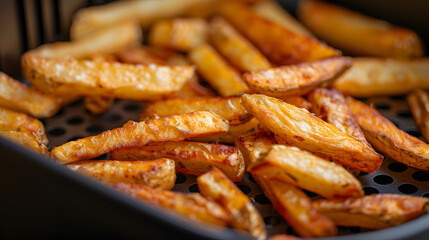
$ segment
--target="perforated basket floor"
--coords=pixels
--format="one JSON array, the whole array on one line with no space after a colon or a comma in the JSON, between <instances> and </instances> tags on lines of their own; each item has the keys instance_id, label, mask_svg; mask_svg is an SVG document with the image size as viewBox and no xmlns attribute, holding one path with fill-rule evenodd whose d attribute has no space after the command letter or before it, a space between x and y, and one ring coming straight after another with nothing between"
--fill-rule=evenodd
<instances>
[{"instance_id":1,"label":"perforated basket floor","mask_svg":"<svg viewBox=\"0 0 429 240\"><path fill-rule=\"evenodd\" d=\"M45 124L49 140L50 140L49 147L57 146L69 141L84 137L98 134L106 130L121 126L129 120L133 120L137 121L144 105L143 103L121 100L116 100L113 107L107 112L99 116L95 116L86 111L81 101L63 108L55 117L42 120ZM429 197L429 172L422 171L414 169L386 157L380 169L373 173L367 174L360 174L359 178L366 194L383 193L410 194L409 195ZM276 213L269 201L250 176L246 174L242 182L237 184L240 189L252 200L264 219L269 235L280 233L286 233L293 234L292 228L288 226L284 219ZM422 139L419 130L415 125L407 104L403 96L397 97L380 97L365 99L361 99L370 104L372 104L385 116L406 132ZM195 176L177 174L176 184L173 190L183 192L198 192L198 187L196 183ZM340 235L362 232L367 230L359 228L339 228ZM308 195L313 198L319 198L315 193L307 192ZM107 159L107 155L102 155L97 159Z\"/></svg>"}]
</instances>

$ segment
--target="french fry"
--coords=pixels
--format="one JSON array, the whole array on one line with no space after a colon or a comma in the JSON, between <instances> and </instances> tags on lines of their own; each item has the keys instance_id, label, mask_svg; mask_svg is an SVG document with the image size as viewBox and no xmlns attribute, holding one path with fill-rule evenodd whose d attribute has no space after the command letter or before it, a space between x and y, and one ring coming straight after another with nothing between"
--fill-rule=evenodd
<instances>
[{"instance_id":1,"label":"french fry","mask_svg":"<svg viewBox=\"0 0 429 240\"><path fill-rule=\"evenodd\" d=\"M23 112L37 118L45 118L54 116L62 106L77 100L78 98L69 94L65 96L55 96L43 93L36 89L30 87L10 77L4 73L0 72L0 106L2 106L17 111Z\"/></svg>"},{"instance_id":2,"label":"french fry","mask_svg":"<svg viewBox=\"0 0 429 240\"><path fill-rule=\"evenodd\" d=\"M210 26L210 40L212 44L216 47L219 52L235 66L239 69L243 71L257 71L267 69L271 66L268 60L245 38L238 32L227 22L223 18L217 17L211 21Z\"/></svg>"},{"instance_id":3,"label":"french fry","mask_svg":"<svg viewBox=\"0 0 429 240\"><path fill-rule=\"evenodd\" d=\"M208 24L204 19L200 18L175 18L173 19L168 19L159 21L154 24L151 28L149 35L149 43L152 45L166 47L172 49L183 51L187 51L193 48L206 43L207 39L208 31Z\"/></svg>"},{"instance_id":4,"label":"french fry","mask_svg":"<svg viewBox=\"0 0 429 240\"><path fill-rule=\"evenodd\" d=\"M293 228L301 237L323 237L334 236L338 233L335 225L332 221L321 214L314 207L310 198L305 193L295 186L275 179L269 179L262 176L255 175L254 178L262 189L267 197L268 197L276 210Z\"/></svg>"},{"instance_id":5,"label":"french fry","mask_svg":"<svg viewBox=\"0 0 429 240\"><path fill-rule=\"evenodd\" d=\"M297 64L297 63L314 61L340 55L341 52L319 42L312 38L299 35L289 30L278 24L264 18L257 13L250 7L235 1L230 1L220 6L220 14L228 20L241 32L249 38L262 52L270 60L274 63L280 65Z\"/></svg>"},{"instance_id":6,"label":"french fry","mask_svg":"<svg viewBox=\"0 0 429 240\"><path fill-rule=\"evenodd\" d=\"M244 73L243 78L249 87L249 88L258 93L262 93L270 96L279 97L290 95L304 95L318 86L326 86L331 84L336 79L343 74L346 70L350 68L352 62L350 57L335 57L309 63L303 63L295 65L291 65L254 72Z\"/></svg>"},{"instance_id":7,"label":"french fry","mask_svg":"<svg viewBox=\"0 0 429 240\"><path fill-rule=\"evenodd\" d=\"M237 95L240 95L248 91L248 87L241 78L238 72L225 61L211 46L207 45L203 45L198 47L191 50L189 54L189 58L196 64L198 71L204 78L221 96L225 97Z\"/></svg>"},{"instance_id":8,"label":"french fry","mask_svg":"<svg viewBox=\"0 0 429 240\"><path fill-rule=\"evenodd\" d=\"M219 115L229 122L230 125L237 125L245 123L251 120L254 117L248 113L241 104L241 97L230 97L226 98L218 97L213 97L211 98L203 98L181 99L171 99L150 103L145 109L139 118L142 120L150 119L156 117L163 117L197 111L208 110Z\"/></svg>"},{"instance_id":9,"label":"french fry","mask_svg":"<svg viewBox=\"0 0 429 240\"><path fill-rule=\"evenodd\" d=\"M12 111L2 107L0 107L0 131L6 131L25 132L29 132L33 133L41 144L48 144L48 139L45 133L45 129L42 122L29 116L25 114Z\"/></svg>"},{"instance_id":10,"label":"french fry","mask_svg":"<svg viewBox=\"0 0 429 240\"><path fill-rule=\"evenodd\" d=\"M221 171L214 167L213 169L197 178L197 181L200 193L207 198L215 201L225 208L225 209L232 217L231 226L236 229L248 232L254 237L258 239L265 239L267 235L264 222L258 211L254 206L251 200L232 182Z\"/></svg>"},{"instance_id":11,"label":"french fry","mask_svg":"<svg viewBox=\"0 0 429 240\"><path fill-rule=\"evenodd\" d=\"M293 105L297 107L303 108L307 110L309 110L312 108L312 104L304 98L300 96L290 95L292 96L287 96L277 97L285 102Z\"/></svg>"},{"instance_id":12,"label":"french fry","mask_svg":"<svg viewBox=\"0 0 429 240\"><path fill-rule=\"evenodd\" d=\"M138 100L148 100L159 99L164 95L179 90L194 75L194 68L191 66L178 66L172 67L152 65L147 66L95 61L79 61L71 58L67 59L51 59L28 55L23 58L23 62L24 74L31 83L40 90L58 95L64 95L72 93L79 95L120 98Z\"/></svg>"},{"instance_id":13,"label":"french fry","mask_svg":"<svg viewBox=\"0 0 429 240\"><path fill-rule=\"evenodd\" d=\"M380 229L395 226L409 221L426 213L429 205L429 198L424 198L411 196L391 194L373 194L362 198L338 199L327 200L323 199L317 200L313 202L317 210L335 222L335 224L342 226L358 226L371 229Z\"/></svg>"},{"instance_id":14,"label":"french fry","mask_svg":"<svg viewBox=\"0 0 429 240\"><path fill-rule=\"evenodd\" d=\"M98 115L103 113L107 111L112 105L114 101L114 98L104 97L90 97L86 96L88 97L84 97L84 105L86 109L90 112L95 115Z\"/></svg>"},{"instance_id":15,"label":"french fry","mask_svg":"<svg viewBox=\"0 0 429 240\"><path fill-rule=\"evenodd\" d=\"M429 73L427 70L429 67L429 58L411 59L395 59L373 58L353 58L353 65L349 71L348 71L335 82L334 86L344 94L356 97L365 97L379 95L397 95L406 94L418 88L429 90Z\"/></svg>"},{"instance_id":16,"label":"french fry","mask_svg":"<svg viewBox=\"0 0 429 240\"><path fill-rule=\"evenodd\" d=\"M201 111L179 115L155 119L144 122L136 122L130 121L122 127L106 131L98 135L84 138L74 141L68 142L51 150L51 156L59 162L63 164L74 162L80 160L85 160L94 158L108 152L116 150L120 148L127 148L143 146L152 142L179 141L193 137L204 136L211 134L228 131L229 127L227 122L217 115L208 111Z\"/></svg>"},{"instance_id":17,"label":"french fry","mask_svg":"<svg viewBox=\"0 0 429 240\"><path fill-rule=\"evenodd\" d=\"M417 126L418 126L426 141L429 142L429 94L426 92L420 89L416 89L411 93L407 96L408 105L409 105L414 118L414 120Z\"/></svg>"},{"instance_id":18,"label":"french fry","mask_svg":"<svg viewBox=\"0 0 429 240\"><path fill-rule=\"evenodd\" d=\"M113 184L122 182L125 183L143 185L156 189L165 190L169 190L173 188L176 178L175 165L174 160L164 158L151 161L127 161L105 160L88 160L79 161L65 166L74 171L94 178L101 181Z\"/></svg>"},{"instance_id":19,"label":"french fry","mask_svg":"<svg viewBox=\"0 0 429 240\"><path fill-rule=\"evenodd\" d=\"M276 23L293 32L299 35L310 37L313 37L312 33L303 25L288 13L283 7L279 5L276 1L269 0L267 1L262 1L258 3L253 6L253 10L258 14L264 18L271 21Z\"/></svg>"},{"instance_id":20,"label":"french fry","mask_svg":"<svg viewBox=\"0 0 429 240\"><path fill-rule=\"evenodd\" d=\"M198 176L207 172L213 167L217 167L229 177L233 181L240 182L245 171L245 164L242 155L238 149L234 147L217 144L212 144L196 142L181 141L177 142L168 142L152 143L142 147L119 149L110 153L110 159L127 160L151 160L165 157L175 160L176 164L176 171L181 173L197 175Z\"/></svg>"},{"instance_id":21,"label":"french fry","mask_svg":"<svg viewBox=\"0 0 429 240\"><path fill-rule=\"evenodd\" d=\"M47 152L47 148L44 143L40 143L39 138L32 132L27 132L7 131L0 131L0 136L4 137L18 144L28 148L36 152L41 154L45 154Z\"/></svg>"},{"instance_id":22,"label":"french fry","mask_svg":"<svg viewBox=\"0 0 429 240\"><path fill-rule=\"evenodd\" d=\"M253 175L262 176L269 178L275 178L285 182L316 193L327 198L339 198L358 197L363 195L360 182L344 168L334 163L318 157L308 152L299 149L295 147L280 145L273 145L263 156L258 158L249 165L248 169Z\"/></svg>"},{"instance_id":23,"label":"french fry","mask_svg":"<svg viewBox=\"0 0 429 240\"><path fill-rule=\"evenodd\" d=\"M379 168L384 157L375 152L372 148L340 131L334 126L314 116L306 110L286 103L279 99L256 94L254 95L242 95L242 103L246 110L250 113L265 127L277 135L276 139L279 143L296 146L304 150L309 151L345 166L367 172L373 172Z\"/></svg>"},{"instance_id":24,"label":"french fry","mask_svg":"<svg viewBox=\"0 0 429 240\"><path fill-rule=\"evenodd\" d=\"M168 210L171 212L177 213L190 219L199 221L219 226L227 226L231 220L231 218L224 209L224 208L215 202L206 199L197 193L184 194L184 193L153 189L147 186L122 183L114 184L114 188L137 199L159 206Z\"/></svg>"},{"instance_id":25,"label":"french fry","mask_svg":"<svg viewBox=\"0 0 429 240\"><path fill-rule=\"evenodd\" d=\"M240 150L243 155L245 162L246 166L248 166L252 163L256 162L258 159L266 154L271 146L272 145L276 144L274 137L272 133L259 127L256 131L243 135L239 136L235 141L236 147Z\"/></svg>"},{"instance_id":26,"label":"french fry","mask_svg":"<svg viewBox=\"0 0 429 240\"><path fill-rule=\"evenodd\" d=\"M334 5L325 2L312 0L300 0L297 11L300 20L316 35L334 46L354 55L363 55L393 57L421 57L423 54L422 44L417 34L410 30L395 26L383 21L369 17L353 11Z\"/></svg>"},{"instance_id":27,"label":"french fry","mask_svg":"<svg viewBox=\"0 0 429 240\"><path fill-rule=\"evenodd\" d=\"M397 161L412 167L424 170L429 170L429 145L418 139L397 128L392 122L385 118L373 108L348 96L347 101L352 113L357 120L367 139L376 149L387 155Z\"/></svg>"}]
</instances>

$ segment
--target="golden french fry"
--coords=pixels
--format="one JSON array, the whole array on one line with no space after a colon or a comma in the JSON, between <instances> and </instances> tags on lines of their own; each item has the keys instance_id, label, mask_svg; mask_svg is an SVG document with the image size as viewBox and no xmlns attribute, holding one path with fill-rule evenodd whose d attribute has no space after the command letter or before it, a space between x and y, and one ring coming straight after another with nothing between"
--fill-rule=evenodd
<instances>
[{"instance_id":1,"label":"golden french fry","mask_svg":"<svg viewBox=\"0 0 429 240\"><path fill-rule=\"evenodd\" d=\"M429 145L399 129L390 121L382 116L377 110L361 102L348 96L347 101L352 113L358 122L365 135L366 139L378 150L397 161L412 167L424 170L429 170Z\"/></svg>"},{"instance_id":2,"label":"golden french fry","mask_svg":"<svg viewBox=\"0 0 429 240\"><path fill-rule=\"evenodd\" d=\"M304 98L300 96L290 95L292 96L288 96L276 97L281 99L285 102L289 104L291 104L297 107L303 108L307 110L309 110L312 108L312 104Z\"/></svg>"},{"instance_id":3,"label":"golden french fry","mask_svg":"<svg viewBox=\"0 0 429 240\"><path fill-rule=\"evenodd\" d=\"M254 117L248 113L241 104L241 97L230 97L226 98L218 97L213 97L211 98L203 98L181 99L171 99L150 103L145 109L139 118L142 120L150 119L156 117L162 117L204 110L208 110L219 115L229 122L230 125L237 125L245 123L251 120Z\"/></svg>"},{"instance_id":4,"label":"golden french fry","mask_svg":"<svg viewBox=\"0 0 429 240\"><path fill-rule=\"evenodd\" d=\"M107 111L112 105L114 101L114 98L104 97L92 97L86 96L88 97L84 97L84 105L86 109L90 112L95 115L98 115L103 113Z\"/></svg>"},{"instance_id":5,"label":"golden french fry","mask_svg":"<svg viewBox=\"0 0 429 240\"><path fill-rule=\"evenodd\" d=\"M429 141L429 95L427 92L420 89L417 89L411 93L407 96L407 100L414 118L414 120L416 124L419 128L424 137L427 142Z\"/></svg>"},{"instance_id":6,"label":"golden french fry","mask_svg":"<svg viewBox=\"0 0 429 240\"><path fill-rule=\"evenodd\" d=\"M246 166L249 166L253 162L255 162L267 152L272 145L276 144L273 134L264 129L260 128L254 132L239 136L235 141L236 147L240 150L243 155L245 162Z\"/></svg>"},{"instance_id":7,"label":"golden french fry","mask_svg":"<svg viewBox=\"0 0 429 240\"><path fill-rule=\"evenodd\" d=\"M322 85L323 86L329 85L336 79L343 74L346 70L350 68L352 62L350 57L335 57L314 62L291 65L254 72L244 73L243 78L250 88L256 92L271 96L280 97L288 95L304 95L315 88Z\"/></svg>"},{"instance_id":8,"label":"golden french fry","mask_svg":"<svg viewBox=\"0 0 429 240\"><path fill-rule=\"evenodd\" d=\"M67 59L51 59L28 55L23 58L24 74L31 83L40 90L58 95L65 95L71 92L77 95L82 95L120 98L138 100L148 100L159 99L164 95L179 90L194 74L194 68L191 66L176 66L172 67L152 65L147 66L95 61L79 61L71 58Z\"/></svg>"},{"instance_id":9,"label":"golden french fry","mask_svg":"<svg viewBox=\"0 0 429 240\"><path fill-rule=\"evenodd\" d=\"M196 142L180 141L176 142L164 142L148 144L148 145L140 147L119 149L110 153L110 159L127 160L149 160L161 158L169 158L175 160L176 164L176 171L181 173L197 175L198 176L207 172L213 167L217 167L229 177L233 181L240 182L245 171L245 164L242 155L238 149L234 147L217 144L212 144Z\"/></svg>"},{"instance_id":10,"label":"golden french fry","mask_svg":"<svg viewBox=\"0 0 429 240\"><path fill-rule=\"evenodd\" d=\"M53 117L61 107L77 100L78 98L69 94L65 96L55 96L43 93L36 89L30 87L10 77L4 73L0 72L0 106L1 106L28 114L34 117L40 118Z\"/></svg>"},{"instance_id":11,"label":"golden french fry","mask_svg":"<svg viewBox=\"0 0 429 240\"><path fill-rule=\"evenodd\" d=\"M300 20L316 35L334 46L354 55L365 55L395 57L419 57L423 55L422 43L417 34L410 30L395 26L383 21L369 17L353 11L334 5L325 2L312 0L300 0L297 11Z\"/></svg>"},{"instance_id":12,"label":"golden french fry","mask_svg":"<svg viewBox=\"0 0 429 240\"><path fill-rule=\"evenodd\" d=\"M314 116L306 110L286 103L279 99L274 98L261 95L246 95L242 95L242 103L246 110L250 113L265 127L277 135L276 140L280 143L296 146L314 153L318 155L332 160L342 165L355 169L367 172L373 172L379 168L383 160L383 156L379 155L369 146L353 138L342 132L334 126Z\"/></svg>"},{"instance_id":13,"label":"golden french fry","mask_svg":"<svg viewBox=\"0 0 429 240\"><path fill-rule=\"evenodd\" d=\"M314 61L340 55L341 52L319 42L312 38L299 35L291 31L276 23L264 18L257 13L250 7L235 1L230 1L220 6L220 14L228 20L241 32L249 38L265 55L271 61L279 65L286 65Z\"/></svg>"},{"instance_id":14,"label":"golden french fry","mask_svg":"<svg viewBox=\"0 0 429 240\"><path fill-rule=\"evenodd\" d=\"M215 202L206 199L197 193L191 193L187 194L176 192L153 189L147 186L123 183L119 183L112 186L116 189L135 198L161 207L167 209L171 212L177 213L190 219L220 226L227 226L231 220L231 218L227 213L224 208Z\"/></svg>"},{"instance_id":15,"label":"golden french fry","mask_svg":"<svg viewBox=\"0 0 429 240\"><path fill-rule=\"evenodd\" d=\"M410 196L391 194L374 194L360 198L336 199L329 200L323 199L317 200L313 202L317 210L335 222L335 224L342 226L358 226L371 229L380 229L395 226L404 223L420 216L426 213L429 205L429 199L425 198Z\"/></svg>"},{"instance_id":16,"label":"golden french fry","mask_svg":"<svg viewBox=\"0 0 429 240\"><path fill-rule=\"evenodd\" d=\"M122 127L106 131L98 135L84 138L69 142L57 147L54 147L51 151L51 156L59 162L63 164L74 162L80 160L85 160L94 158L108 152L123 148L127 148L143 146L152 142L179 141L190 138L228 131L229 127L227 122L217 115L208 111L201 111L179 115L155 119L144 122L136 122L130 121Z\"/></svg>"},{"instance_id":17,"label":"golden french fry","mask_svg":"<svg viewBox=\"0 0 429 240\"><path fill-rule=\"evenodd\" d=\"M236 229L248 232L254 237L258 239L265 239L267 235L264 222L258 211L254 206L251 200L232 182L221 171L214 167L213 169L197 178L197 181L200 193L207 198L215 201L225 208L225 209L232 217L231 226Z\"/></svg>"},{"instance_id":18,"label":"golden french fry","mask_svg":"<svg viewBox=\"0 0 429 240\"><path fill-rule=\"evenodd\" d=\"M206 43L207 39L208 29L208 24L204 19L200 18L175 18L173 19L168 19L159 21L154 24L151 28L149 36L149 43L152 45L166 47L172 49L183 51L187 51L193 48Z\"/></svg>"},{"instance_id":19,"label":"golden french fry","mask_svg":"<svg viewBox=\"0 0 429 240\"><path fill-rule=\"evenodd\" d=\"M337 233L337 228L333 222L318 212L313 205L311 199L303 192L298 188L290 184L274 179L269 179L262 176L255 175L254 178L262 189L267 197L268 197L276 210L293 228L301 237L322 237L335 236Z\"/></svg>"},{"instance_id":20,"label":"golden french fry","mask_svg":"<svg viewBox=\"0 0 429 240\"><path fill-rule=\"evenodd\" d=\"M65 165L70 169L77 172L111 184L124 182L123 183L137 184L148 186L155 189L168 190L172 189L175 183L176 176L174 160L163 158L152 161L127 161L105 160L86 160L80 161Z\"/></svg>"},{"instance_id":21,"label":"golden french fry","mask_svg":"<svg viewBox=\"0 0 429 240\"><path fill-rule=\"evenodd\" d=\"M236 67L243 71L257 71L269 68L271 66L267 59L245 38L228 23L223 19L217 16L210 24L210 41L220 52L227 59Z\"/></svg>"},{"instance_id":22,"label":"golden french fry","mask_svg":"<svg viewBox=\"0 0 429 240\"><path fill-rule=\"evenodd\" d=\"M207 45L203 45L198 47L191 50L189 54L189 58L196 64L198 71L204 78L221 96L225 97L243 94L248 91L248 88L237 71L226 62L211 46Z\"/></svg>"},{"instance_id":23,"label":"golden french fry","mask_svg":"<svg viewBox=\"0 0 429 240\"><path fill-rule=\"evenodd\" d=\"M30 132L24 131L26 132L8 131L0 131L0 136L4 137L18 144L28 148L36 152L41 154L45 154L48 150L45 144L41 143L39 139L35 134L34 132Z\"/></svg>"},{"instance_id":24,"label":"golden french fry","mask_svg":"<svg viewBox=\"0 0 429 240\"><path fill-rule=\"evenodd\" d=\"M344 94L356 97L365 97L377 95L395 95L406 94L418 88L429 90L429 71L426 70L429 68L429 58L409 59L396 59L374 58L354 58L352 67L334 83L334 86Z\"/></svg>"}]
</instances>

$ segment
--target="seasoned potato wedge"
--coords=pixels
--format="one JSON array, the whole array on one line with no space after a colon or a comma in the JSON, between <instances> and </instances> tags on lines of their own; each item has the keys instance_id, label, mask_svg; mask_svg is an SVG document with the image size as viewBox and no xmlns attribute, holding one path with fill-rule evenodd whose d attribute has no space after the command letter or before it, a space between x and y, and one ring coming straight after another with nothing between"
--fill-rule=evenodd
<instances>
[{"instance_id":1,"label":"seasoned potato wedge","mask_svg":"<svg viewBox=\"0 0 429 240\"><path fill-rule=\"evenodd\" d=\"M395 226L404 223L420 216L426 213L429 203L429 198L424 198L411 196L391 194L374 194L360 198L340 199L334 199L330 200L322 199L314 201L314 204L317 210L334 221L337 225L344 226L358 226L371 229L380 229Z\"/></svg>"},{"instance_id":2,"label":"seasoned potato wedge","mask_svg":"<svg viewBox=\"0 0 429 240\"><path fill-rule=\"evenodd\" d=\"M268 197L276 210L293 228L301 237L320 237L335 236L337 232L337 228L333 222L318 212L313 205L311 200L305 193L295 186L275 179L269 179L262 176L255 175L254 178L262 189L267 197Z\"/></svg>"},{"instance_id":3,"label":"seasoned potato wedge","mask_svg":"<svg viewBox=\"0 0 429 240\"><path fill-rule=\"evenodd\" d=\"M23 62L24 74L31 83L37 88L49 93L54 93L57 95L66 95L72 92L78 95L109 97L138 100L148 100L159 99L164 95L179 90L194 75L194 68L191 66L176 66L172 67L152 65L147 66L95 61L78 61L74 59L51 59L28 55L23 58Z\"/></svg>"},{"instance_id":4,"label":"seasoned potato wedge","mask_svg":"<svg viewBox=\"0 0 429 240\"><path fill-rule=\"evenodd\" d=\"M351 58L347 57L335 57L314 62L291 65L254 72L244 73L243 78L251 89L258 93L262 93L271 96L280 97L288 95L304 95L318 86L323 85L323 86L330 85L333 81L344 73L351 65Z\"/></svg>"},{"instance_id":5,"label":"seasoned potato wedge","mask_svg":"<svg viewBox=\"0 0 429 240\"><path fill-rule=\"evenodd\" d=\"M360 182L344 168L334 163L318 157L308 152L299 149L295 147L280 145L273 145L263 156L258 158L249 165L248 169L253 175L262 176L269 178L276 178L285 182L316 193L327 198L337 198L358 197L363 195Z\"/></svg>"},{"instance_id":6,"label":"seasoned potato wedge","mask_svg":"<svg viewBox=\"0 0 429 240\"><path fill-rule=\"evenodd\" d=\"M228 23L223 19L217 16L210 24L210 40L212 44L216 47L219 52L235 66L239 69L243 71L257 71L269 68L271 66L268 60L245 38Z\"/></svg>"},{"instance_id":7,"label":"seasoned potato wedge","mask_svg":"<svg viewBox=\"0 0 429 240\"><path fill-rule=\"evenodd\" d=\"M245 164L241 152L235 147L216 144L212 144L196 142L181 141L177 142L164 142L148 144L148 145L140 147L119 149L110 153L110 159L127 160L141 160L156 159L164 157L175 160L176 164L176 171L181 173L197 175L198 176L208 171L213 167L217 167L229 177L233 181L240 182L245 171Z\"/></svg>"},{"instance_id":8,"label":"seasoned potato wedge","mask_svg":"<svg viewBox=\"0 0 429 240\"><path fill-rule=\"evenodd\" d=\"M107 111L112 105L114 101L114 98L104 97L90 97L86 96L88 97L84 97L84 105L87 110L93 114L98 115L103 113Z\"/></svg>"},{"instance_id":9,"label":"seasoned potato wedge","mask_svg":"<svg viewBox=\"0 0 429 240\"><path fill-rule=\"evenodd\" d=\"M312 108L312 104L304 98L300 96L290 95L292 96L287 96L277 97L283 100L285 102L293 105L297 107L303 108L307 110L309 110Z\"/></svg>"},{"instance_id":10,"label":"seasoned potato wedge","mask_svg":"<svg viewBox=\"0 0 429 240\"><path fill-rule=\"evenodd\" d=\"M429 142L429 94L421 89L417 89L411 93L407 96L407 100L414 118L414 120L417 126L418 126L426 141Z\"/></svg>"},{"instance_id":11,"label":"seasoned potato wedge","mask_svg":"<svg viewBox=\"0 0 429 240\"><path fill-rule=\"evenodd\" d=\"M208 110L219 115L229 122L230 125L237 125L245 123L252 119L254 117L248 113L241 104L241 97L230 97L226 98L216 97L211 98L203 98L181 99L171 99L150 103L143 112L140 117L141 120L151 119L157 116L162 117L204 110Z\"/></svg>"},{"instance_id":12,"label":"seasoned potato wedge","mask_svg":"<svg viewBox=\"0 0 429 240\"><path fill-rule=\"evenodd\" d=\"M262 1L258 3L253 6L254 11L261 16L266 19L276 23L293 32L299 35L310 37L313 37L312 33L303 25L293 17L281 6L275 1L270 0L268 1Z\"/></svg>"},{"instance_id":13,"label":"seasoned potato wedge","mask_svg":"<svg viewBox=\"0 0 429 240\"><path fill-rule=\"evenodd\" d=\"M256 162L258 159L266 154L272 145L276 144L274 137L272 133L259 127L256 131L243 135L239 136L235 141L236 147L240 150L243 155L246 165L247 166Z\"/></svg>"},{"instance_id":14,"label":"seasoned potato wedge","mask_svg":"<svg viewBox=\"0 0 429 240\"><path fill-rule=\"evenodd\" d=\"M353 11L334 5L325 2L312 0L301 0L297 10L298 15L301 21L316 35L334 46L354 55L363 55L393 57L419 57L423 55L422 43L417 34L410 30L395 26L383 21L369 17Z\"/></svg>"},{"instance_id":15,"label":"seasoned potato wedge","mask_svg":"<svg viewBox=\"0 0 429 240\"><path fill-rule=\"evenodd\" d=\"M0 106L1 106L28 114L34 117L40 118L53 117L61 107L78 99L77 97L71 96L69 94L65 96L54 96L43 93L20 82L10 77L4 73L0 72Z\"/></svg>"},{"instance_id":16,"label":"seasoned potato wedge","mask_svg":"<svg viewBox=\"0 0 429 240\"><path fill-rule=\"evenodd\" d=\"M397 161L412 167L424 170L429 170L429 145L399 129L390 121L382 116L377 110L361 102L348 96L347 101L352 113L359 123L360 126L364 133L367 140L378 150Z\"/></svg>"},{"instance_id":17,"label":"seasoned potato wedge","mask_svg":"<svg viewBox=\"0 0 429 240\"><path fill-rule=\"evenodd\" d=\"M138 22L133 20L126 20L108 26L81 39L69 42L58 42L50 44L46 44L31 50L26 53L28 55L32 55L49 58L62 58L66 57L81 58L90 57L95 54L108 54L115 53L134 46L141 44L142 40L142 33Z\"/></svg>"},{"instance_id":18,"label":"seasoned potato wedge","mask_svg":"<svg viewBox=\"0 0 429 240\"><path fill-rule=\"evenodd\" d=\"M241 78L241 77L237 70L230 66L211 46L207 45L203 45L198 47L191 50L189 54L190 59L196 64L198 71L204 78L221 96L226 97L230 96L239 95L248 91L248 87Z\"/></svg>"},{"instance_id":19,"label":"seasoned potato wedge","mask_svg":"<svg viewBox=\"0 0 429 240\"><path fill-rule=\"evenodd\" d=\"M25 132L29 132L34 133L38 140L42 144L48 144L48 139L45 133L45 129L42 122L25 114L16 112L2 107L0 107L0 131L8 131Z\"/></svg>"},{"instance_id":20,"label":"seasoned potato wedge","mask_svg":"<svg viewBox=\"0 0 429 240\"><path fill-rule=\"evenodd\" d=\"M85 160L94 158L108 152L123 148L127 148L143 146L151 142L178 141L194 137L201 136L228 131L229 127L227 122L217 115L208 111L201 111L196 112L155 119L144 122L136 122L130 121L122 127L106 131L98 135L84 138L68 142L51 150L51 156L59 162L65 164L80 160Z\"/></svg>"},{"instance_id":21,"label":"seasoned potato wedge","mask_svg":"<svg viewBox=\"0 0 429 240\"><path fill-rule=\"evenodd\" d=\"M225 210L225 209L215 202L208 200L197 193L191 193L187 194L169 191L153 189L149 187L141 185L122 183L114 184L114 188L137 199L142 200L169 210L169 212L174 212L193 220L196 220L207 223L220 226L227 226L231 220L231 218Z\"/></svg>"},{"instance_id":22,"label":"seasoned potato wedge","mask_svg":"<svg viewBox=\"0 0 429 240\"><path fill-rule=\"evenodd\" d=\"M126 183L144 185L155 189L168 190L172 189L175 183L176 176L174 160L164 158L151 161L128 161L106 160L88 160L79 161L65 166L74 171L108 183Z\"/></svg>"},{"instance_id":23,"label":"seasoned potato wedge","mask_svg":"<svg viewBox=\"0 0 429 240\"><path fill-rule=\"evenodd\" d=\"M379 155L369 146L353 138L342 132L334 126L314 116L306 110L286 103L279 99L274 98L261 95L243 95L242 99L242 103L246 110L253 115L265 127L277 135L276 139L279 143L296 146L324 157L351 168L367 172L373 172L379 168L383 160L383 156Z\"/></svg>"},{"instance_id":24,"label":"seasoned potato wedge","mask_svg":"<svg viewBox=\"0 0 429 240\"><path fill-rule=\"evenodd\" d=\"M220 14L232 23L237 29L243 33L274 63L280 65L285 65L313 61L340 55L340 51L334 49L328 46L323 44L312 38L299 35L291 31L276 23L264 18L257 13L250 7L235 1L229 1L220 5Z\"/></svg>"},{"instance_id":25,"label":"seasoned potato wedge","mask_svg":"<svg viewBox=\"0 0 429 240\"><path fill-rule=\"evenodd\" d=\"M231 226L236 229L248 232L254 237L258 239L265 239L267 235L264 222L261 216L249 198L232 182L221 171L214 167L213 169L197 178L197 181L200 193L205 197L218 203L225 208L225 209L232 217Z\"/></svg>"},{"instance_id":26,"label":"seasoned potato wedge","mask_svg":"<svg viewBox=\"0 0 429 240\"><path fill-rule=\"evenodd\" d=\"M397 95L406 94L417 88L429 90L429 71L426 70L429 68L429 58L409 59L395 59L373 58L353 58L353 65L349 71L348 71L335 82L334 86L344 94L356 97L365 97L377 95Z\"/></svg>"},{"instance_id":27,"label":"seasoned potato wedge","mask_svg":"<svg viewBox=\"0 0 429 240\"><path fill-rule=\"evenodd\" d=\"M28 148L36 152L41 154L45 154L48 150L44 143L40 143L39 139L33 132L29 132L25 131L26 132L8 131L0 131L0 136L1 136L10 140L18 144Z\"/></svg>"},{"instance_id":28,"label":"seasoned potato wedge","mask_svg":"<svg viewBox=\"0 0 429 240\"><path fill-rule=\"evenodd\" d=\"M151 28L149 35L149 42L151 45L167 47L167 48L184 51L190 50L190 49L206 43L207 39L208 29L208 24L204 19L200 18L175 18L173 19L168 19L159 21L154 24Z\"/></svg>"}]
</instances>

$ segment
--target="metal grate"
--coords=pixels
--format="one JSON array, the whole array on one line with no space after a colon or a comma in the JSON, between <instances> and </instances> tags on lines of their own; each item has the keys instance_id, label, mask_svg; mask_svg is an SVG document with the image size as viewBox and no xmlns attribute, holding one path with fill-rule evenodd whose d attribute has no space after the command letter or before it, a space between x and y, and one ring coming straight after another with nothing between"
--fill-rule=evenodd
<instances>
[{"instance_id":1,"label":"metal grate","mask_svg":"<svg viewBox=\"0 0 429 240\"><path fill-rule=\"evenodd\" d=\"M79 138L94 135L106 130L121 126L129 120L137 120L145 104L139 102L120 100L116 100L112 108L104 114L99 116L95 116L86 111L81 101L62 109L55 117L43 120L45 124L47 132L50 142L49 147L60 145L68 141L75 140ZM358 177L366 194L381 193L409 194L409 195L429 197L429 173L426 171L420 171L412 168L388 158L386 158L380 169L373 173L366 174L362 174ZM237 184L240 189L252 200L264 219L269 235L280 233L285 233L294 234L293 229L287 225L286 221L281 216L276 213L271 204L249 174L245 174L242 182ZM421 134L415 125L404 96L398 97L377 97L366 99L361 99L377 108L383 115L391 120L400 128L412 135L421 138ZM176 186L172 190L182 192L198 192L198 187L196 183L196 176L177 174ZM362 232L367 230L356 227L340 227L339 230L340 235ZM305 192L314 199L319 197L316 194L309 192ZM107 155L103 155L97 159L107 159Z\"/></svg>"}]
</instances>

